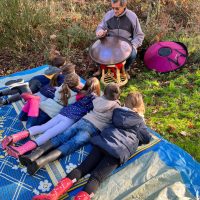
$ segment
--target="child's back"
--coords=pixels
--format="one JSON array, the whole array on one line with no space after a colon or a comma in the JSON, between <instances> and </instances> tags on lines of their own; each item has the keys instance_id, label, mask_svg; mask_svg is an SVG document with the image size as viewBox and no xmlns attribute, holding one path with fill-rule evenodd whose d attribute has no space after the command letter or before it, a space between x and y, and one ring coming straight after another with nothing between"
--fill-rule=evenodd
<instances>
[{"instance_id":1,"label":"child's back","mask_svg":"<svg viewBox=\"0 0 200 200\"><path fill-rule=\"evenodd\" d=\"M131 155L136 151L139 145L149 143L151 137L146 128L143 117L140 115L144 113L144 106L143 102L142 97L139 93L132 93L126 98L130 100L125 102L124 104L130 108L124 107L115 109L113 113L112 121L112 125L111 125L103 130L100 135L96 136L91 139L91 143L103 149L115 158L119 158L121 163L126 162ZM134 101L134 98L138 100Z\"/></svg>"},{"instance_id":2,"label":"child's back","mask_svg":"<svg viewBox=\"0 0 200 200\"><path fill-rule=\"evenodd\" d=\"M150 139L150 134L146 131L146 127L143 120L141 116L138 115L138 113L132 111L127 109L122 108L118 108L114 110L113 115L113 121L112 119L113 124L103 130L100 135L96 136L91 139L92 144L93 144L100 147L108 152L113 156L117 158L120 158L121 163L123 163L128 160L128 159L136 150L140 142L142 144L148 143Z\"/></svg>"},{"instance_id":3,"label":"child's back","mask_svg":"<svg viewBox=\"0 0 200 200\"><path fill-rule=\"evenodd\" d=\"M113 110L116 108L120 107L120 101L118 100L120 93L119 86L118 88L117 84L111 83L113 84L110 84L105 88L104 95L93 100L93 105L94 107L92 111L91 111L86 115L83 118L89 121L97 128L101 131L106 126L112 123L112 118ZM113 94L111 98L109 95L109 94Z\"/></svg>"}]
</instances>

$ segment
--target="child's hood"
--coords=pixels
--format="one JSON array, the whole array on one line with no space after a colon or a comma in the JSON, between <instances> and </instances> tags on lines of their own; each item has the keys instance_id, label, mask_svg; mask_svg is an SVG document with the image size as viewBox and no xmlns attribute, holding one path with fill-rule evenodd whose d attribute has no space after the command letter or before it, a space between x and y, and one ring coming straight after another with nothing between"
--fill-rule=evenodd
<instances>
[{"instance_id":1,"label":"child's hood","mask_svg":"<svg viewBox=\"0 0 200 200\"><path fill-rule=\"evenodd\" d=\"M133 112L133 111L122 108L116 108L113 113L112 121L115 127L120 128L124 128L126 129L131 128L134 126L140 125L139 124L144 122L142 117L136 112Z\"/></svg>"},{"instance_id":2,"label":"child's hood","mask_svg":"<svg viewBox=\"0 0 200 200\"><path fill-rule=\"evenodd\" d=\"M93 100L93 104L94 108L93 110L101 113L107 112L108 110L119 107L120 105L120 104L119 100L112 101L107 99L103 96L99 97L97 97L97 98Z\"/></svg>"}]
</instances>

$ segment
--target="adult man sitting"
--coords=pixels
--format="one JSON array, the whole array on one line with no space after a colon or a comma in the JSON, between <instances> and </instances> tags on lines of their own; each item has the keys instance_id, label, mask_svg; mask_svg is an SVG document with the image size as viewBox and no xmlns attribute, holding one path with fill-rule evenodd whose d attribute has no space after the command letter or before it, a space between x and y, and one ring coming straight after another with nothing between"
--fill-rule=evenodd
<instances>
[{"instance_id":1,"label":"adult man sitting","mask_svg":"<svg viewBox=\"0 0 200 200\"><path fill-rule=\"evenodd\" d=\"M112 10L108 11L101 22L98 26L96 30L96 36L99 38L103 37L107 35L112 36L120 36L125 38L129 40L132 44L133 48L132 52L130 56L126 61L125 68L126 71L129 71L131 65L135 59L137 54L137 48L142 45L142 43L144 39L144 34L142 31L137 15L132 11L128 9L127 8L127 0L111 0L111 2ZM100 75L100 68L95 74L94 72L94 76L96 76Z\"/></svg>"}]
</instances>

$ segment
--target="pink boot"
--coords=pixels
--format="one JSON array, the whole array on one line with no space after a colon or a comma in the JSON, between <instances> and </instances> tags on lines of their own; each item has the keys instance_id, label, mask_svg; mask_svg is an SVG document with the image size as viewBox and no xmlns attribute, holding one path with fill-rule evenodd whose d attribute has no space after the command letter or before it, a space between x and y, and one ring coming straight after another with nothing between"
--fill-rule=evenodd
<instances>
[{"instance_id":1,"label":"pink boot","mask_svg":"<svg viewBox=\"0 0 200 200\"><path fill-rule=\"evenodd\" d=\"M55 186L53 190L48 194L42 194L34 196L32 200L58 200L61 195L62 195L70 189L68 188L71 188L73 184L76 180L72 180L68 178L64 178L62 179L58 182L57 186Z\"/></svg>"},{"instance_id":2,"label":"pink boot","mask_svg":"<svg viewBox=\"0 0 200 200\"><path fill-rule=\"evenodd\" d=\"M90 200L91 199L90 195L86 192L85 191L81 191L75 196L74 200Z\"/></svg>"},{"instance_id":3,"label":"pink boot","mask_svg":"<svg viewBox=\"0 0 200 200\"><path fill-rule=\"evenodd\" d=\"M18 133L14 134L10 136L8 136L5 138L3 140L1 144L2 144L2 148L5 149L6 149L8 145L12 145L12 144L17 142L28 137L29 136L29 132L26 130L24 131L22 131Z\"/></svg>"},{"instance_id":4,"label":"pink boot","mask_svg":"<svg viewBox=\"0 0 200 200\"><path fill-rule=\"evenodd\" d=\"M37 121L39 113L40 97L38 96L32 96L34 97L28 100L30 104L29 112L28 113L28 117L26 125L27 128L29 128L33 126L37 125Z\"/></svg>"},{"instance_id":5,"label":"pink boot","mask_svg":"<svg viewBox=\"0 0 200 200\"><path fill-rule=\"evenodd\" d=\"M21 155L25 154L25 153L34 149L37 148L37 144L33 141L31 140L27 142L21 146L17 147L13 146L8 146L7 149L7 153L12 156L16 158L17 158Z\"/></svg>"},{"instance_id":6,"label":"pink boot","mask_svg":"<svg viewBox=\"0 0 200 200\"><path fill-rule=\"evenodd\" d=\"M28 102L27 101L23 107L22 106L22 111L26 113L28 113L30 107L30 103Z\"/></svg>"},{"instance_id":7,"label":"pink boot","mask_svg":"<svg viewBox=\"0 0 200 200\"><path fill-rule=\"evenodd\" d=\"M32 95L32 98L28 100L30 105L28 113L28 116L33 117L38 117L39 112L40 98L41 97Z\"/></svg>"},{"instance_id":8,"label":"pink boot","mask_svg":"<svg viewBox=\"0 0 200 200\"><path fill-rule=\"evenodd\" d=\"M22 93L21 96L25 101L27 101L32 98L34 97L34 95L30 93L26 92L27 93Z\"/></svg>"}]
</instances>

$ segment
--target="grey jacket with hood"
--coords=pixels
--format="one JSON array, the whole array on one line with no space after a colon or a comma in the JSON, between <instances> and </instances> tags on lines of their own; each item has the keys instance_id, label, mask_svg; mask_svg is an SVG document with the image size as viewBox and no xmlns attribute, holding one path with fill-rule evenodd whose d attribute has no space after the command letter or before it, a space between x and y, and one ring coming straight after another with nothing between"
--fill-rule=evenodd
<instances>
[{"instance_id":1,"label":"grey jacket with hood","mask_svg":"<svg viewBox=\"0 0 200 200\"><path fill-rule=\"evenodd\" d=\"M93 125L101 131L107 126L111 124L112 123L112 119L113 111L114 109L120 107L120 103L119 100L112 101L105 98L105 96L100 96L102 97L97 97L97 98L93 100L93 106L94 106L92 111L91 111L83 117L85 119L92 123Z\"/></svg>"},{"instance_id":2,"label":"grey jacket with hood","mask_svg":"<svg viewBox=\"0 0 200 200\"><path fill-rule=\"evenodd\" d=\"M142 31L137 15L132 11L126 8L124 12L119 16L115 16L114 11L112 10L108 11L105 15L102 21L98 26L96 32L97 32L100 30L108 30L108 35L112 35L110 36L117 35L123 37L129 40L132 44L134 49L137 51L137 48L142 45L142 43L144 39L144 34Z\"/></svg>"}]
</instances>

